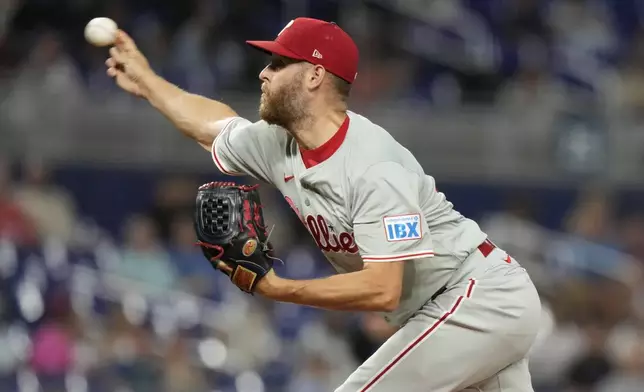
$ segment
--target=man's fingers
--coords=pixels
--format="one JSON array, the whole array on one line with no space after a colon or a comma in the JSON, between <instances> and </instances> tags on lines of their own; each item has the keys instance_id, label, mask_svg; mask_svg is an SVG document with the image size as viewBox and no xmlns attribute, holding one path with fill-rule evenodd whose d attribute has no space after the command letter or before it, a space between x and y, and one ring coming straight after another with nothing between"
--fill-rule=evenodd
<instances>
[{"instance_id":1,"label":"man's fingers","mask_svg":"<svg viewBox=\"0 0 644 392\"><path fill-rule=\"evenodd\" d=\"M128 52L136 51L137 48L132 38L126 33L122 30L118 30L117 33L115 43L117 47L121 50Z\"/></svg>"},{"instance_id":2,"label":"man's fingers","mask_svg":"<svg viewBox=\"0 0 644 392\"><path fill-rule=\"evenodd\" d=\"M117 64L117 63L113 58L109 58L105 61L105 65L109 68L115 67Z\"/></svg>"},{"instance_id":3,"label":"man's fingers","mask_svg":"<svg viewBox=\"0 0 644 392\"><path fill-rule=\"evenodd\" d=\"M111 67L107 69L107 75L111 77L116 77L118 74L117 68Z\"/></svg>"},{"instance_id":4,"label":"man's fingers","mask_svg":"<svg viewBox=\"0 0 644 392\"><path fill-rule=\"evenodd\" d=\"M109 49L109 53L111 57L111 59L115 61L115 63L123 63L126 59L126 58L125 54L120 51L117 47L113 47Z\"/></svg>"}]
</instances>

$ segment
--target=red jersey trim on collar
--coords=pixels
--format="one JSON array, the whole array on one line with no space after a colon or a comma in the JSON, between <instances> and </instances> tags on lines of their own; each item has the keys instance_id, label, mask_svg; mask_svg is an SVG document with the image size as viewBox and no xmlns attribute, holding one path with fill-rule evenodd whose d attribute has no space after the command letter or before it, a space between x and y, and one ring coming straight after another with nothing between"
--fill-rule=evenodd
<instances>
[{"instance_id":1,"label":"red jersey trim on collar","mask_svg":"<svg viewBox=\"0 0 644 392\"><path fill-rule=\"evenodd\" d=\"M312 167L328 159L339 149L346 137L349 125L349 117L348 114L342 124L333 136L326 142L322 145L312 150L307 150L300 147L300 151L303 163L307 169Z\"/></svg>"}]
</instances>

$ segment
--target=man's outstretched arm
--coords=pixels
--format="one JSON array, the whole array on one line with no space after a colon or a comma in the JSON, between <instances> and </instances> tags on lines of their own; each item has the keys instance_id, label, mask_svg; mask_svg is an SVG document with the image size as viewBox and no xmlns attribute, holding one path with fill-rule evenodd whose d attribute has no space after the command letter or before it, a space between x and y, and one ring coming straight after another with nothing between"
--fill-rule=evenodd
<instances>
[{"instance_id":1,"label":"man's outstretched arm","mask_svg":"<svg viewBox=\"0 0 644 392\"><path fill-rule=\"evenodd\" d=\"M399 262L365 263L364 269L357 272L335 275L323 278L310 280L292 280L279 277L272 271L263 278L257 285L257 292L269 298L279 301L333 310L354 311L392 311L397 308L401 297L404 261Z\"/></svg>"},{"instance_id":2,"label":"man's outstretched arm","mask_svg":"<svg viewBox=\"0 0 644 392\"><path fill-rule=\"evenodd\" d=\"M105 62L108 68L107 74L115 79L117 84L126 91L146 99L178 128L182 133L198 142L204 148L210 151L213 141L221 130L215 122L231 117L237 116L236 112L226 104L197 95L189 93L170 83L159 76L151 69L145 56L139 51L134 42L125 32L119 30L115 44L110 50L110 58Z\"/></svg>"}]
</instances>

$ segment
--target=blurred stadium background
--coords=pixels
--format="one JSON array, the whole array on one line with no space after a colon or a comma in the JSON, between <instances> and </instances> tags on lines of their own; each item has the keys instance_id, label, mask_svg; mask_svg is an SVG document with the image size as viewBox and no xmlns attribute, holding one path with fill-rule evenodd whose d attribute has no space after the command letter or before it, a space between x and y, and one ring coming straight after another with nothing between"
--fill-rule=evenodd
<instances>
[{"instance_id":1,"label":"blurred stadium background","mask_svg":"<svg viewBox=\"0 0 644 392\"><path fill-rule=\"evenodd\" d=\"M93 16L110 16L135 38L157 72L185 89L227 102L251 119L257 119L258 79L265 57L243 46L244 39L270 39L294 16L310 16L336 21L354 36L361 50L361 68L352 96L353 109L381 124L413 152L460 211L478 220L494 241L508 250L530 270L544 300L543 331L532 352L531 367L536 392L627 392L644 390L644 144L644 4L641 0L156 0L0 0L0 373L0 391L125 391L315 392L332 390L393 331L372 315L328 312L266 301L243 294L209 267L193 244L191 211L197 185L220 178L207 153L182 136L146 104L118 91L104 74L105 51L84 43L82 29ZM268 221L275 224L274 242L286 265L277 267L278 273L295 278L321 276L332 273L279 194L263 186Z\"/></svg>"}]
</instances>

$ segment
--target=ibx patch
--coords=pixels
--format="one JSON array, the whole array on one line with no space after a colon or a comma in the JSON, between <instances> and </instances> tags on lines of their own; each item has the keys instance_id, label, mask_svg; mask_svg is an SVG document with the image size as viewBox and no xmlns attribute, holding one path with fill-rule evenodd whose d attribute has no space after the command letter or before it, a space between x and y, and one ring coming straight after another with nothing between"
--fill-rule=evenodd
<instances>
[{"instance_id":1,"label":"ibx patch","mask_svg":"<svg viewBox=\"0 0 644 392\"><path fill-rule=\"evenodd\" d=\"M383 221L386 233L387 241L391 242L411 240L417 240L422 238L422 228L420 214L409 214L383 217Z\"/></svg>"}]
</instances>

